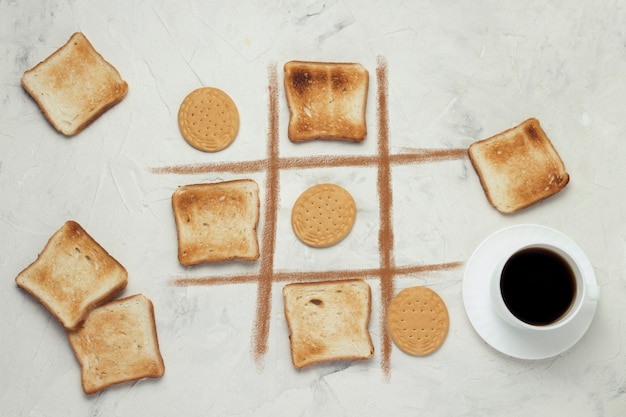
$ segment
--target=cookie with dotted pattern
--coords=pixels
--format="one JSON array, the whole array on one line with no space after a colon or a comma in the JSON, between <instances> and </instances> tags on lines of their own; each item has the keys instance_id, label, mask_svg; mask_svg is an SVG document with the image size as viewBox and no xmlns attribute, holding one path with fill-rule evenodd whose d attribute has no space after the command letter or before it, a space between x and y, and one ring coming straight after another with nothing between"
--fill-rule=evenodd
<instances>
[{"instance_id":1,"label":"cookie with dotted pattern","mask_svg":"<svg viewBox=\"0 0 626 417\"><path fill-rule=\"evenodd\" d=\"M442 298L433 290L423 286L416 286L402 290L392 299L387 314L388 328L393 341L403 352L416 356L424 356L436 351L443 343L447 335L449 327L449 317L447 308Z\"/></svg>"},{"instance_id":2,"label":"cookie with dotted pattern","mask_svg":"<svg viewBox=\"0 0 626 417\"><path fill-rule=\"evenodd\" d=\"M353 227L356 217L356 205L354 199L348 191L335 184L319 184L309 188L301 194L295 203L292 210L292 226L295 234L302 242L310 246L320 248L334 245L346 237Z\"/></svg>"},{"instance_id":3,"label":"cookie with dotted pattern","mask_svg":"<svg viewBox=\"0 0 626 417\"><path fill-rule=\"evenodd\" d=\"M240 122L238 110L230 96L220 89L209 87L203 87L193 91L186 96L179 109L178 122L181 133L186 141L196 149L207 152L216 152L224 149L230 145L237 136Z\"/></svg>"}]
</instances>

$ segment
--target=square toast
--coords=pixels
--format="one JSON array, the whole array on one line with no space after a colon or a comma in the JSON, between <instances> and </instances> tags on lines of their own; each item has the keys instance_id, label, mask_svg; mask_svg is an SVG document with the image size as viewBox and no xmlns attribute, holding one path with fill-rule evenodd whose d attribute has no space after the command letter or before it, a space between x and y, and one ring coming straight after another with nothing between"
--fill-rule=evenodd
<instances>
[{"instance_id":1,"label":"square toast","mask_svg":"<svg viewBox=\"0 0 626 417\"><path fill-rule=\"evenodd\" d=\"M81 367L81 381L85 394L92 394L112 385L148 377L161 377L166 369L159 348L152 302L142 294L138 294L111 302L92 310L80 328L67 333L70 344Z\"/></svg>"},{"instance_id":2,"label":"square toast","mask_svg":"<svg viewBox=\"0 0 626 417\"><path fill-rule=\"evenodd\" d=\"M365 117L369 78L368 71L359 63L335 63L291 61L284 64L284 85L290 116L288 127L288 136L293 143L316 139L342 140L359 142L363 140L367 133Z\"/></svg>"},{"instance_id":3,"label":"square toast","mask_svg":"<svg viewBox=\"0 0 626 417\"><path fill-rule=\"evenodd\" d=\"M67 221L49 240L35 261L17 275L16 284L37 298L67 329L76 329L87 316L90 310L110 300L127 285L127 270L110 255L75 221Z\"/></svg>"},{"instance_id":4,"label":"square toast","mask_svg":"<svg viewBox=\"0 0 626 417\"><path fill-rule=\"evenodd\" d=\"M72 35L68 42L39 64L24 73L21 82L22 86L37 103L44 115L56 130L68 136L77 134L107 110L122 100L128 91L128 86L116 69L101 56L82 33L78 32Z\"/></svg>"},{"instance_id":5,"label":"square toast","mask_svg":"<svg viewBox=\"0 0 626 417\"><path fill-rule=\"evenodd\" d=\"M345 281L331 281L312 283L294 283L283 286L284 312L290 332L290 344L293 364L297 369L320 362L340 360L359 360L370 359L373 355L374 349L368 328L371 309L371 288L364 280L347 280Z\"/></svg>"},{"instance_id":6,"label":"square toast","mask_svg":"<svg viewBox=\"0 0 626 417\"><path fill-rule=\"evenodd\" d=\"M178 238L178 259L181 264L187 266L208 262L218 262L236 259L249 261L258 259L259 255L257 228L259 217L259 189L257 183L252 180L245 179L215 183L197 184L178 187L172 195L172 203Z\"/></svg>"},{"instance_id":7,"label":"square toast","mask_svg":"<svg viewBox=\"0 0 626 417\"><path fill-rule=\"evenodd\" d=\"M519 125L489 138L473 143L468 150L469 157L479 177L483 189L490 204L503 213L513 213L555 194L564 188L569 183L569 176L559 155L541 127L538 119L530 118Z\"/></svg>"}]
</instances>

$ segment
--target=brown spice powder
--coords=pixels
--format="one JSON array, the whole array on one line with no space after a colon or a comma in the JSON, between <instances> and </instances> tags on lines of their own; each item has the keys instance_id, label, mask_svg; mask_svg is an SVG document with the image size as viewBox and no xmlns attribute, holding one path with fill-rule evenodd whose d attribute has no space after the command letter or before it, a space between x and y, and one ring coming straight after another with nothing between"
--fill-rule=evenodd
<instances>
[{"instance_id":1,"label":"brown spice powder","mask_svg":"<svg viewBox=\"0 0 626 417\"><path fill-rule=\"evenodd\" d=\"M393 295L393 271L394 267L393 252L394 235L391 221L392 215L392 203L393 199L389 149L388 104L388 69L386 60L380 56L377 61L376 75L377 81L377 92L378 152L379 162L378 166L377 187L379 202L379 234L378 239L380 258L380 279L381 301L380 327L381 365L384 375L388 377L390 373L390 356L392 346L386 324L386 317L388 308Z\"/></svg>"},{"instance_id":2,"label":"brown spice powder","mask_svg":"<svg viewBox=\"0 0 626 417\"><path fill-rule=\"evenodd\" d=\"M268 132L267 155L265 209L264 223L261 244L261 254L260 272L258 282L256 315L252 348L259 367L263 357L267 350L268 342L271 307L272 276L274 267L274 259L276 236L276 230L277 208L279 192L279 168L277 163L279 154L279 137L278 80L276 64L272 64L268 69L268 93L269 97L268 110Z\"/></svg>"}]
</instances>

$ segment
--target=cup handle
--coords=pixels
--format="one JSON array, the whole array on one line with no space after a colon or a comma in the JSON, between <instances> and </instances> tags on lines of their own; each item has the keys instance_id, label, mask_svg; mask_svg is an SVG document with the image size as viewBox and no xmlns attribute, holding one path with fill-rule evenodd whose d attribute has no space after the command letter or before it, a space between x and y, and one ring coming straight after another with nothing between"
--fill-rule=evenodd
<instances>
[{"instance_id":1,"label":"cup handle","mask_svg":"<svg viewBox=\"0 0 626 417\"><path fill-rule=\"evenodd\" d=\"M586 299L590 301L595 301L599 300L600 294L600 287L596 285L587 285L586 288Z\"/></svg>"}]
</instances>

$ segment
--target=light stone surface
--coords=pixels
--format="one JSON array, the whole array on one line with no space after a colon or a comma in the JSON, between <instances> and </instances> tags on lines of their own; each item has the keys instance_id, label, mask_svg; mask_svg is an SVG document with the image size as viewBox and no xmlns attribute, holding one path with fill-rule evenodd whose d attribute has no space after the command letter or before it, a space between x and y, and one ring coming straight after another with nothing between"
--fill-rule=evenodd
<instances>
[{"instance_id":1,"label":"light stone surface","mask_svg":"<svg viewBox=\"0 0 626 417\"><path fill-rule=\"evenodd\" d=\"M0 0L0 314L0 414L10 416L220 416L326 415L331 416L429 415L434 416L619 416L626 410L626 250L625 141L626 53L626 1L451 1L242 1ZM260 262L183 267L179 264L170 196L178 185L241 178L242 174L214 172L184 175L155 173L152 168L185 164L246 161L265 158L268 135L268 73L275 64L279 80L280 157L319 155L374 155L377 148L376 67L381 56L388 64L389 142L392 155L420 149L459 149L536 116L563 159L572 181L560 194L513 215L502 215L489 205L467 157L392 167L394 260L397 266L461 262L459 267L396 278L395 289L424 284L441 294L450 312L450 330L443 347L429 357L411 357L392 345L388 374L381 365L381 292L378 280L369 278L373 299L370 327L376 353L371 361L330 363L298 371L292 366L280 282L273 283L267 350L260 360L253 354L257 283L182 287L171 284L175 279L258 273ZM592 326L576 346L550 359L529 361L511 358L488 346L471 326L462 304L463 266L481 241L499 228L520 223L544 224L564 232L580 245L593 265L602 294ZM130 272L126 294L143 293L153 301L161 350L167 368L163 378L119 385L88 397L80 387L80 370L62 328L42 306L15 285L14 277L34 260L50 236L68 219L76 220ZM377 268L379 219L375 167L288 170L280 173L274 270L286 272ZM282 64L290 59L361 62L369 71L368 136L362 144L329 143L291 144L286 135L288 111L282 86ZM130 85L127 97L77 136L68 139L54 130L19 84L21 75L63 45L73 32L81 30ZM321 181L348 185L359 209L352 233L336 246L322 250L306 247L295 238L290 226L291 205L304 189ZM238 136L230 147L211 156L193 149L181 137L176 118L180 103L189 92L204 85L227 91L238 106L241 122ZM265 190L265 172L248 174Z\"/></svg>"}]
</instances>

